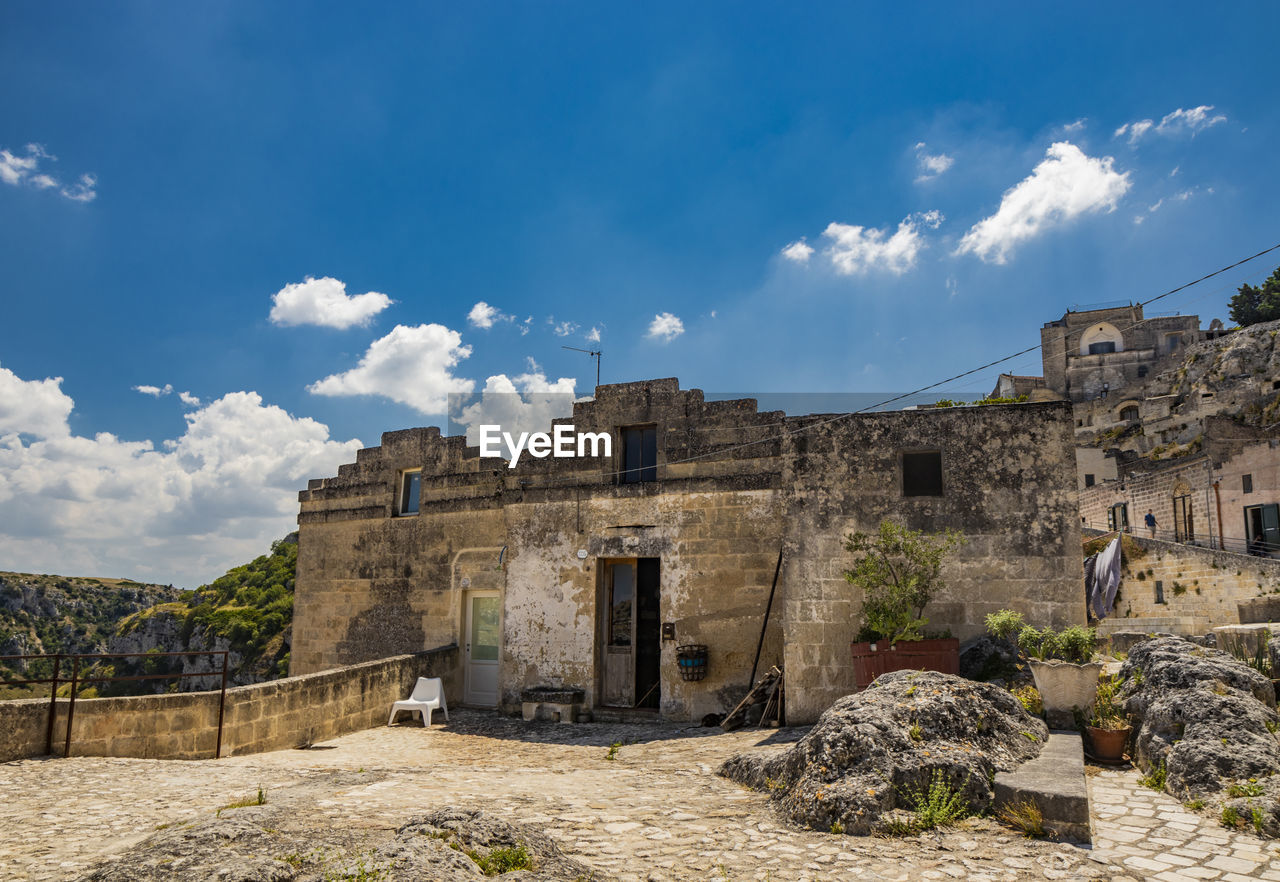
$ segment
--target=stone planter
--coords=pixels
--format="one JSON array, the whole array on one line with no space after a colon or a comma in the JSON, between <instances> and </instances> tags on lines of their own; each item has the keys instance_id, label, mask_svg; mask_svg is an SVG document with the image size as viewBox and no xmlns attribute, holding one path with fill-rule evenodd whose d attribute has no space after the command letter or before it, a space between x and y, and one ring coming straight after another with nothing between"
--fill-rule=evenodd
<instances>
[{"instance_id":1,"label":"stone planter","mask_svg":"<svg viewBox=\"0 0 1280 882\"><path fill-rule=\"evenodd\" d=\"M856 689L863 690L881 674L899 670L927 670L956 675L959 671L959 638L940 638L915 641L905 641L894 644L884 643L855 642L851 644L854 666Z\"/></svg>"},{"instance_id":2,"label":"stone planter","mask_svg":"<svg viewBox=\"0 0 1280 882\"><path fill-rule=\"evenodd\" d=\"M1095 700L1099 676L1103 666L1099 663L1076 664L1058 660L1044 661L1032 659L1030 665L1036 686L1042 697L1046 721L1051 728L1075 728L1074 708L1088 713Z\"/></svg>"},{"instance_id":3,"label":"stone planter","mask_svg":"<svg viewBox=\"0 0 1280 882\"><path fill-rule=\"evenodd\" d=\"M1093 757L1102 762L1118 763L1123 760L1124 752L1131 730L1130 726L1119 729L1103 729L1087 726Z\"/></svg>"}]
</instances>

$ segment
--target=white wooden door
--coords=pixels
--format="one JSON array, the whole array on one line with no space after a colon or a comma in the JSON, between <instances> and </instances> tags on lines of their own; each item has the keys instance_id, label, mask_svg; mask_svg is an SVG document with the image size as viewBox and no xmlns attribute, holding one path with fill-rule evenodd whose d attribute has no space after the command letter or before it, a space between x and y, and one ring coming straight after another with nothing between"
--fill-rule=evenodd
<instances>
[{"instance_id":1,"label":"white wooden door","mask_svg":"<svg viewBox=\"0 0 1280 882\"><path fill-rule=\"evenodd\" d=\"M498 592L469 592L464 596L465 612L464 651L464 703L485 707L496 707L498 703L499 663L501 640L501 600Z\"/></svg>"}]
</instances>

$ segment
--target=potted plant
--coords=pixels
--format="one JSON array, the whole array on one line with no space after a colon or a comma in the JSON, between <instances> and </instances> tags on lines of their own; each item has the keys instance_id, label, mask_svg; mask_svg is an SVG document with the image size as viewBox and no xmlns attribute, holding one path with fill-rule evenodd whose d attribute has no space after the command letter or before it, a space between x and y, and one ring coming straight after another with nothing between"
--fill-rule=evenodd
<instances>
[{"instance_id":1,"label":"potted plant","mask_svg":"<svg viewBox=\"0 0 1280 882\"><path fill-rule=\"evenodd\" d=\"M1117 763L1122 761L1131 728L1128 724L1116 695L1121 681L1115 676L1099 678L1093 707L1086 726L1094 757L1102 762Z\"/></svg>"},{"instance_id":2,"label":"potted plant","mask_svg":"<svg viewBox=\"0 0 1280 882\"><path fill-rule=\"evenodd\" d=\"M880 674L902 669L922 669L954 674L959 672L959 640L948 636L928 638L924 629L928 622L923 613L929 602L944 585L939 573L944 555L964 541L960 534L951 530L939 536L929 536L885 520L875 535L857 532L847 538L845 549L858 556L853 567L844 573L846 580L863 591L858 640L852 644L856 688L865 688Z\"/></svg>"},{"instance_id":3,"label":"potted plant","mask_svg":"<svg viewBox=\"0 0 1280 882\"><path fill-rule=\"evenodd\" d=\"M1043 699L1046 721L1054 728L1075 728L1075 712L1091 708L1094 702L1102 665L1091 661L1096 639L1095 630L1073 625L1059 632L1047 627L1040 631L1028 624L1018 633L1018 647L1027 657L1037 688Z\"/></svg>"}]
</instances>

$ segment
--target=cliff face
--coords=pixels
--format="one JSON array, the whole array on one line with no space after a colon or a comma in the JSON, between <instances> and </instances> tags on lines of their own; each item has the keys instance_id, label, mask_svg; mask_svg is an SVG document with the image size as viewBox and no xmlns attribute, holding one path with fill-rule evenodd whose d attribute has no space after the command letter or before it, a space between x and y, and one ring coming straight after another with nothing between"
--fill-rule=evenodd
<instances>
[{"instance_id":1,"label":"cliff face","mask_svg":"<svg viewBox=\"0 0 1280 882\"><path fill-rule=\"evenodd\" d=\"M297 548L295 535L272 544L272 551L171 602L162 603L124 618L108 641L108 652L228 652L228 686L246 685L287 675ZM99 691L103 695L130 692L198 691L218 688L221 684L221 658L210 654L168 658L122 659L109 662L114 674L169 673L195 674L208 672L210 676L189 676L177 679L103 685Z\"/></svg>"},{"instance_id":2,"label":"cliff face","mask_svg":"<svg viewBox=\"0 0 1280 882\"><path fill-rule=\"evenodd\" d=\"M119 580L0 572L0 655L106 652L119 620L154 605L175 599L181 592L169 586ZM0 661L0 680L45 675L52 667L46 662ZM0 687L0 698L23 697L31 693L28 687Z\"/></svg>"},{"instance_id":3,"label":"cliff face","mask_svg":"<svg viewBox=\"0 0 1280 882\"><path fill-rule=\"evenodd\" d=\"M1158 459L1194 453L1202 449L1209 421L1215 417L1258 430L1280 423L1280 320L1245 327L1223 337L1187 346L1179 362L1155 375L1138 394L1123 393L1114 400L1096 400L1077 406L1077 417L1086 416L1086 425L1076 430L1077 446L1112 448ZM1132 400L1140 411L1140 421L1118 419L1115 411Z\"/></svg>"},{"instance_id":4,"label":"cliff face","mask_svg":"<svg viewBox=\"0 0 1280 882\"><path fill-rule=\"evenodd\" d=\"M215 656L166 657L159 653L228 651L228 686L255 683L287 675L296 555L296 536L272 544L272 551L194 591L114 579L66 578L58 576L0 573L0 655L51 653L150 653L148 658L107 658L82 673L87 677L209 673L204 676L93 684L82 695L113 695L217 689L221 683L222 658ZM0 663L0 679L28 676L47 676L52 663ZM27 687L0 687L0 699L31 695Z\"/></svg>"}]
</instances>

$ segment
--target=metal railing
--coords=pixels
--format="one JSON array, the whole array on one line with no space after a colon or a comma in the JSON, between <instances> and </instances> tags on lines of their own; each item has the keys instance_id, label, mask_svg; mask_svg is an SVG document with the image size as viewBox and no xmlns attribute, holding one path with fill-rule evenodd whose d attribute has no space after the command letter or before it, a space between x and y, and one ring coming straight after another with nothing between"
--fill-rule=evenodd
<instances>
[{"instance_id":1,"label":"metal railing","mask_svg":"<svg viewBox=\"0 0 1280 882\"><path fill-rule=\"evenodd\" d=\"M1082 522L1082 527L1111 535L1120 532L1124 532L1135 538L1148 539L1212 550L1219 550L1258 557L1262 559L1277 559L1273 557L1280 552L1280 544L1267 542L1256 535L1252 541L1236 536L1200 535L1188 536L1173 530L1159 527L1153 532L1144 524L1128 525L1118 530L1106 523ZM1090 541L1099 537L1095 536L1085 541Z\"/></svg>"},{"instance_id":2,"label":"metal railing","mask_svg":"<svg viewBox=\"0 0 1280 882\"><path fill-rule=\"evenodd\" d=\"M88 659L90 667L97 660L117 658L137 658L152 659L193 656L222 656L221 683L219 692L217 734L214 758L220 758L227 683L228 651L222 650L201 651L71 654L67 653L12 655L0 656L0 662L12 661L53 660L52 677L14 679L0 678L0 686L50 684L49 711L46 732L45 754L51 754L59 688L60 684L69 684L66 725L63 756L70 756L75 706L78 691L84 684L218 676L219 671L163 673L116 676L81 676L81 663ZM72 661L72 671L69 679L61 675L64 660Z\"/></svg>"}]
</instances>

